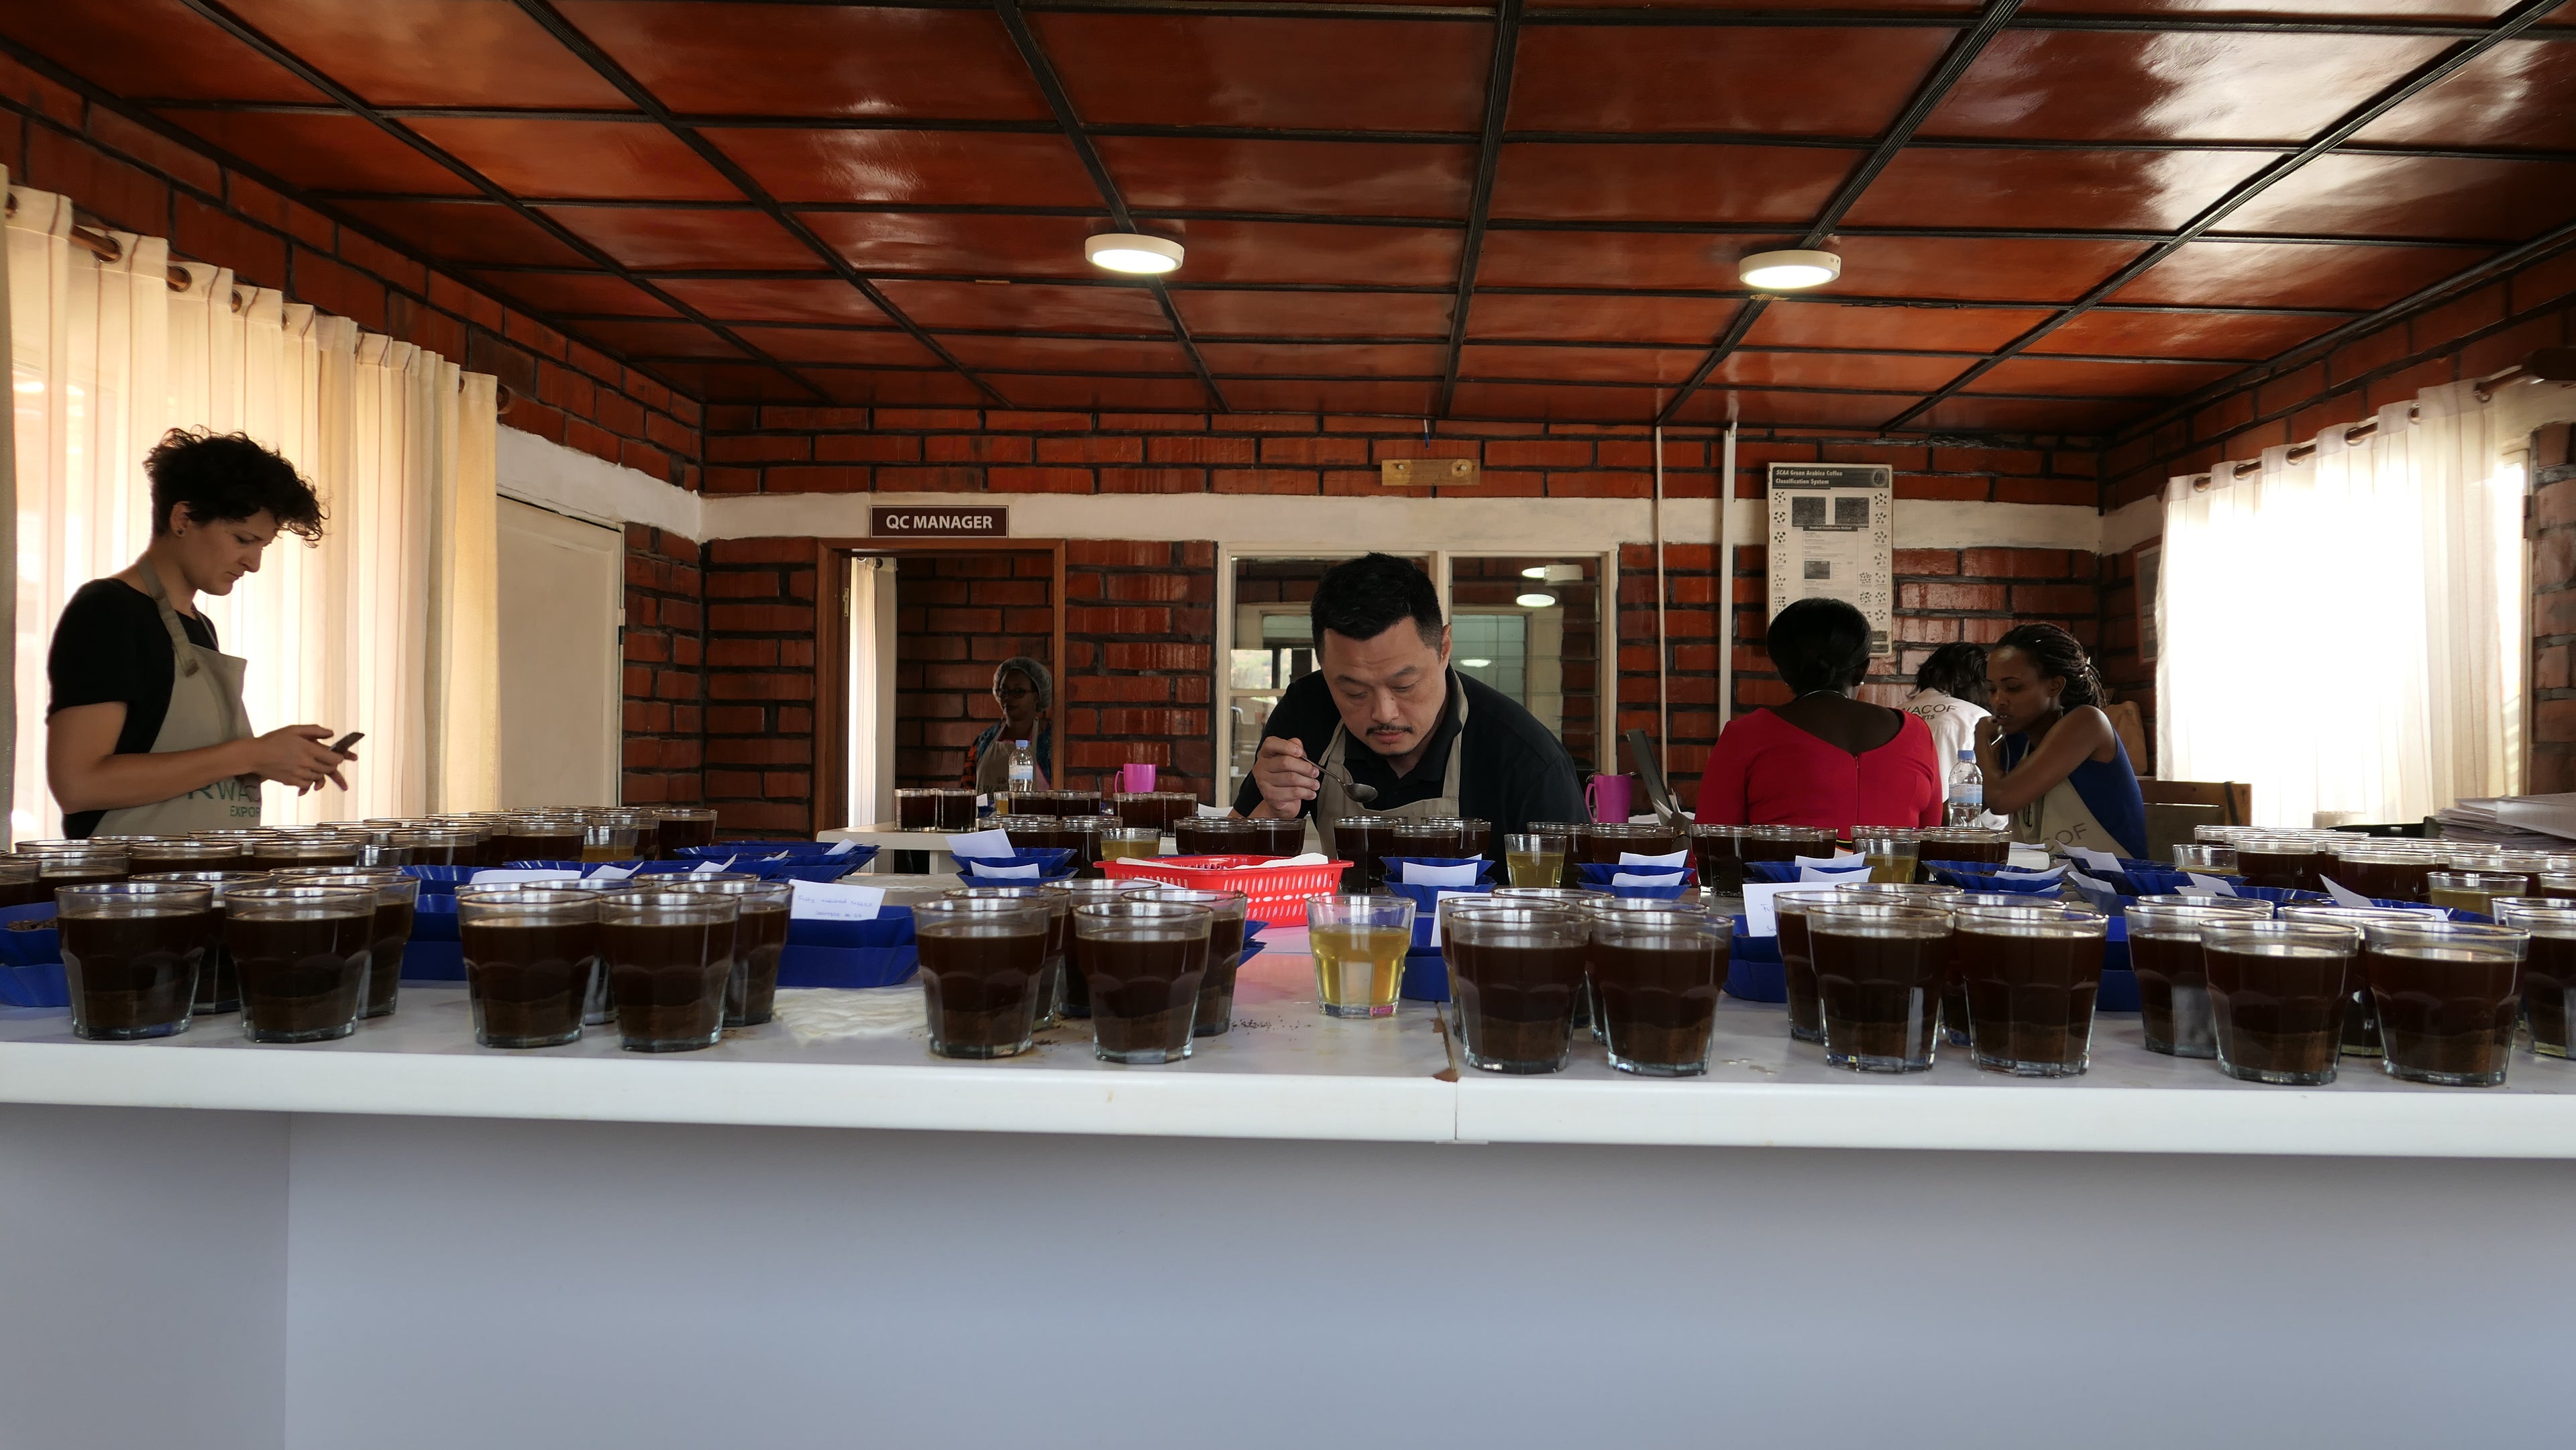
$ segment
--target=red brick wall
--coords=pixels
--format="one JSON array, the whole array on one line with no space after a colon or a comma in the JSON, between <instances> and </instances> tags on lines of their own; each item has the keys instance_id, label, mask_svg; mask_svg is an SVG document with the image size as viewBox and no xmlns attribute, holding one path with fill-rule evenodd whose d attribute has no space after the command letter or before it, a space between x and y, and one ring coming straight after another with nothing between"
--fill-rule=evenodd
<instances>
[{"instance_id":1,"label":"red brick wall","mask_svg":"<svg viewBox=\"0 0 2576 1450\"><path fill-rule=\"evenodd\" d=\"M2576 792L2576 429L2562 423L2541 430L2531 464L2535 495L2533 505L2533 630L2535 653L2530 684L2534 698L2531 791L2537 793Z\"/></svg>"},{"instance_id":2,"label":"red brick wall","mask_svg":"<svg viewBox=\"0 0 2576 1450\"><path fill-rule=\"evenodd\" d=\"M1059 743L1059 774L1069 785L1087 788L1123 763L1152 763L1158 767L1157 789L1194 791L1205 802L1213 787L1211 699L1214 665L1215 546L1212 542L1075 541L1067 544L1067 662L1062 686L1067 692L1069 745Z\"/></svg>"},{"instance_id":3,"label":"red brick wall","mask_svg":"<svg viewBox=\"0 0 2576 1450\"><path fill-rule=\"evenodd\" d=\"M748 835L811 836L814 826L813 789L817 566L811 539L718 539L705 548L705 801L718 807L724 830Z\"/></svg>"},{"instance_id":4,"label":"red brick wall","mask_svg":"<svg viewBox=\"0 0 2576 1450\"><path fill-rule=\"evenodd\" d=\"M1052 649L1051 559L1039 553L956 554L903 556L897 560L896 773L901 787L954 785L968 769L967 749L979 733L1001 717L991 693L995 664L1017 654L1048 662Z\"/></svg>"},{"instance_id":5,"label":"red brick wall","mask_svg":"<svg viewBox=\"0 0 2576 1450\"><path fill-rule=\"evenodd\" d=\"M703 799L704 683L701 547L696 542L642 524L626 525L626 619L622 634L624 721L622 800L628 803L697 803Z\"/></svg>"},{"instance_id":6,"label":"red brick wall","mask_svg":"<svg viewBox=\"0 0 2576 1450\"><path fill-rule=\"evenodd\" d=\"M336 218L326 206L237 170L125 109L0 57L0 158L12 181L71 196L83 223L169 239L173 257L229 267L243 283L282 290L287 296L497 377L514 395L504 423L690 489L698 486L701 405L410 255L390 237Z\"/></svg>"}]
</instances>

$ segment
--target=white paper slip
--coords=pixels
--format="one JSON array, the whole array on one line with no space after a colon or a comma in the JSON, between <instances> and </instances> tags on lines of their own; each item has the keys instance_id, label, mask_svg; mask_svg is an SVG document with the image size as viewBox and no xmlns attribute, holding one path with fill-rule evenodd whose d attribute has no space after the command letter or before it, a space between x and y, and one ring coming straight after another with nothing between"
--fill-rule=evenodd
<instances>
[{"instance_id":1,"label":"white paper slip","mask_svg":"<svg viewBox=\"0 0 2576 1450\"><path fill-rule=\"evenodd\" d=\"M2118 857L2113 854L2070 845L2065 848L2066 854L2096 873L2116 873L2121 870Z\"/></svg>"},{"instance_id":2,"label":"white paper slip","mask_svg":"<svg viewBox=\"0 0 2576 1450\"><path fill-rule=\"evenodd\" d=\"M2338 883L2331 878L2320 877L2321 884L2334 903L2341 906L2370 908L2376 905L2371 899Z\"/></svg>"},{"instance_id":3,"label":"white paper slip","mask_svg":"<svg viewBox=\"0 0 2576 1450\"><path fill-rule=\"evenodd\" d=\"M1612 886L1674 887L1681 884L1682 878L1677 874L1642 874L1619 872L1612 877Z\"/></svg>"},{"instance_id":4,"label":"white paper slip","mask_svg":"<svg viewBox=\"0 0 2576 1450\"><path fill-rule=\"evenodd\" d=\"M981 860L969 859L968 870L973 878L979 880L1035 880L1040 878L1042 873L1040 865L1036 863L1009 865L991 864Z\"/></svg>"},{"instance_id":5,"label":"white paper slip","mask_svg":"<svg viewBox=\"0 0 2576 1450\"><path fill-rule=\"evenodd\" d=\"M1334 859L1322 853L1305 853L1298 855L1253 863L1249 869L1323 865Z\"/></svg>"},{"instance_id":6,"label":"white paper slip","mask_svg":"<svg viewBox=\"0 0 2576 1450\"><path fill-rule=\"evenodd\" d=\"M631 878L638 868L627 868L610 865L603 865L592 871L586 879L595 880L623 880Z\"/></svg>"},{"instance_id":7,"label":"white paper slip","mask_svg":"<svg viewBox=\"0 0 2576 1450\"><path fill-rule=\"evenodd\" d=\"M1207 819L1215 818L1219 819L1229 817L1232 813L1229 807L1203 804L1196 807L1195 814L1198 818Z\"/></svg>"},{"instance_id":8,"label":"white paper slip","mask_svg":"<svg viewBox=\"0 0 2576 1450\"><path fill-rule=\"evenodd\" d=\"M1450 866L1437 866L1409 860L1402 866L1402 883L1410 885L1428 885L1444 887L1466 887L1475 885L1478 867L1474 862Z\"/></svg>"},{"instance_id":9,"label":"white paper slip","mask_svg":"<svg viewBox=\"0 0 2576 1450\"><path fill-rule=\"evenodd\" d=\"M2069 867L2065 879L2084 892L2115 896L2119 894L2115 886Z\"/></svg>"},{"instance_id":10,"label":"white paper slip","mask_svg":"<svg viewBox=\"0 0 2576 1450\"><path fill-rule=\"evenodd\" d=\"M842 856L851 852L860 844L854 839L845 839L832 845L825 854L829 856Z\"/></svg>"},{"instance_id":11,"label":"white paper slip","mask_svg":"<svg viewBox=\"0 0 2576 1450\"><path fill-rule=\"evenodd\" d=\"M886 888L793 881L790 919L860 921L876 919L882 904Z\"/></svg>"},{"instance_id":12,"label":"white paper slip","mask_svg":"<svg viewBox=\"0 0 2576 1450\"><path fill-rule=\"evenodd\" d=\"M983 857L1006 856L1014 853L1006 831L997 829L976 832L952 834L947 837L947 848L952 855L960 857Z\"/></svg>"},{"instance_id":13,"label":"white paper slip","mask_svg":"<svg viewBox=\"0 0 2576 1450\"><path fill-rule=\"evenodd\" d=\"M496 869L478 870L470 879L470 883L477 885L521 882L566 881L582 879L579 870L556 868Z\"/></svg>"},{"instance_id":14,"label":"white paper slip","mask_svg":"<svg viewBox=\"0 0 2576 1450\"><path fill-rule=\"evenodd\" d=\"M1823 881L1838 881L1865 879L1870 869L1866 861L1858 861L1843 865L1823 865L1812 863L1799 863L1799 884Z\"/></svg>"},{"instance_id":15,"label":"white paper slip","mask_svg":"<svg viewBox=\"0 0 2576 1450\"><path fill-rule=\"evenodd\" d=\"M1685 850L1662 854L1645 854L1622 851L1616 864L1620 865L1683 866L1689 863L1689 852Z\"/></svg>"},{"instance_id":16,"label":"white paper slip","mask_svg":"<svg viewBox=\"0 0 2576 1450\"><path fill-rule=\"evenodd\" d=\"M1440 902L1452 897L1480 895L1486 894L1482 888L1471 887L1466 889L1437 891L1429 915L1431 924L1428 935L1428 946L1434 948L1441 946L1441 932L1442 916L1438 908Z\"/></svg>"},{"instance_id":17,"label":"white paper slip","mask_svg":"<svg viewBox=\"0 0 2576 1450\"><path fill-rule=\"evenodd\" d=\"M2197 873L2185 872L2194 894L2234 897L2238 894L2233 883L2225 879Z\"/></svg>"},{"instance_id":18,"label":"white paper slip","mask_svg":"<svg viewBox=\"0 0 2576 1450\"><path fill-rule=\"evenodd\" d=\"M1827 858L1793 857L1793 864L1802 867L1809 866L1837 868L1866 869L1867 863L1865 858L1853 853L1838 850L1833 856Z\"/></svg>"},{"instance_id":19,"label":"white paper slip","mask_svg":"<svg viewBox=\"0 0 2576 1450\"><path fill-rule=\"evenodd\" d=\"M1748 936L1768 937L1777 935L1775 898L1782 892L1801 889L1803 883L1747 882L1743 889Z\"/></svg>"},{"instance_id":20,"label":"white paper slip","mask_svg":"<svg viewBox=\"0 0 2576 1450\"><path fill-rule=\"evenodd\" d=\"M693 868L689 874L714 874L728 871L738 858L728 858L721 863L710 860L702 862Z\"/></svg>"}]
</instances>

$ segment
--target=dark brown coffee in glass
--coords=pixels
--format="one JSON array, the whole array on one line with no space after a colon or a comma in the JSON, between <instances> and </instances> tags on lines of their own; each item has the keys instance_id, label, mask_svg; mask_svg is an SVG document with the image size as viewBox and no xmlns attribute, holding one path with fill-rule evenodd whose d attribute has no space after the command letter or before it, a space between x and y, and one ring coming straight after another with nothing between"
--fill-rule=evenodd
<instances>
[{"instance_id":1,"label":"dark brown coffee in glass","mask_svg":"<svg viewBox=\"0 0 2576 1450\"><path fill-rule=\"evenodd\" d=\"M66 887L57 894L57 924L75 1036L93 1040L136 1040L169 1036L188 1029L198 978L215 923L211 889L196 884L130 882Z\"/></svg>"}]
</instances>

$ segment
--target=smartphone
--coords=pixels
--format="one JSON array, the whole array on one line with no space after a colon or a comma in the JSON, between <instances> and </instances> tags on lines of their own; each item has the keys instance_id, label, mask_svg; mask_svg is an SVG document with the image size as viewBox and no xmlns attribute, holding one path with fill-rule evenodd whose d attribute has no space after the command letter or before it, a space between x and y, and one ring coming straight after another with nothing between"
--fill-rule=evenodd
<instances>
[{"instance_id":1,"label":"smartphone","mask_svg":"<svg viewBox=\"0 0 2576 1450\"><path fill-rule=\"evenodd\" d=\"M347 753L355 743L366 737L363 731L352 731L327 747L335 753Z\"/></svg>"}]
</instances>

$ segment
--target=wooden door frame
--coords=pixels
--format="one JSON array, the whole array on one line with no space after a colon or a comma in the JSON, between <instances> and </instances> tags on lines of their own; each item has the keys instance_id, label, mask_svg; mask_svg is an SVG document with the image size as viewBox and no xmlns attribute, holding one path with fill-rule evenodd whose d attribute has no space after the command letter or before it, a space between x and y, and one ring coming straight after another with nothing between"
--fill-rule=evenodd
<instances>
[{"instance_id":1,"label":"wooden door frame","mask_svg":"<svg viewBox=\"0 0 2576 1450\"><path fill-rule=\"evenodd\" d=\"M813 783L813 819L815 832L846 825L847 762L849 721L845 718L848 682L847 639L847 559L853 556L932 557L962 553L1044 554L1050 558L1049 584L1052 627L1048 666L1054 677L1050 718L1056 768L1051 778L1061 781L1070 752L1067 719L1066 541L1061 539L927 539L819 538L815 541L817 573Z\"/></svg>"}]
</instances>

